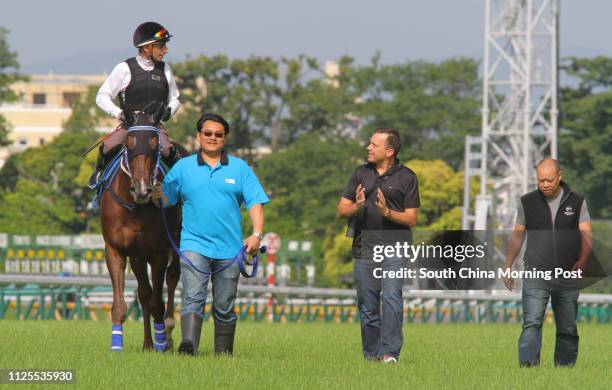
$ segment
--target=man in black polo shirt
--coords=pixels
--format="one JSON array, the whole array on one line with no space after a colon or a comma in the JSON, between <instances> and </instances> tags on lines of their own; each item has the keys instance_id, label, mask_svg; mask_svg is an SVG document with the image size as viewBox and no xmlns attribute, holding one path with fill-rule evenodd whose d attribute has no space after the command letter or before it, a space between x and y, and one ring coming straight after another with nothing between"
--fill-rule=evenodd
<instances>
[{"instance_id":1,"label":"man in black polo shirt","mask_svg":"<svg viewBox=\"0 0 612 390\"><path fill-rule=\"evenodd\" d=\"M375 277L374 270L381 267L383 271L398 271L404 267L405 260L397 257L385 258L380 264L373 260L373 245L393 245L397 242L411 242L411 227L416 226L419 203L418 183L415 173L398 161L397 156L401 146L399 134L392 128L379 128L374 133L367 148L368 163L360 166L355 170L349 181L337 206L337 214L339 218L349 218L353 239L352 254L355 260L354 271L360 317L363 355L367 359L377 359L387 363L397 363L403 342L402 326L403 314L403 305L402 292L403 279Z\"/></svg>"},{"instance_id":2,"label":"man in black polo shirt","mask_svg":"<svg viewBox=\"0 0 612 390\"><path fill-rule=\"evenodd\" d=\"M517 220L510 241L504 269L509 271L527 235L527 243L524 259L525 271L537 271L550 272L551 278L531 277L523 279L522 299L523 313L522 331L518 344L520 367L539 366L543 323L547 304L551 298L556 325L556 342L554 360L556 366L574 366L577 358L579 338L576 323L579 289L578 278L555 276L555 269L568 271L581 272L586 267L592 244L590 217L584 197L572 190L562 179L562 172L556 160L549 158L541 161L537 167L538 189L528 193L522 197L518 209ZM504 277L504 283L509 290L513 290L514 284L512 277Z\"/></svg>"}]
</instances>

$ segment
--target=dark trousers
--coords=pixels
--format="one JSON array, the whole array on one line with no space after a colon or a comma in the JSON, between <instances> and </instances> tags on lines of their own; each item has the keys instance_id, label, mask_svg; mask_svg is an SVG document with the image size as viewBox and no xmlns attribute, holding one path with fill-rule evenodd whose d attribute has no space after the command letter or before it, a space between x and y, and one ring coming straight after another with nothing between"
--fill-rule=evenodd
<instances>
[{"instance_id":1,"label":"dark trousers","mask_svg":"<svg viewBox=\"0 0 612 390\"><path fill-rule=\"evenodd\" d=\"M559 280L525 279L522 292L523 321L521 334L518 342L519 364L528 366L539 365L540 361L540 353L542 342L542 327L546 308L550 298L556 324L556 340L554 360L556 366L574 366L577 359L579 338L576 324L579 290L575 280Z\"/></svg>"},{"instance_id":2,"label":"dark trousers","mask_svg":"<svg viewBox=\"0 0 612 390\"><path fill-rule=\"evenodd\" d=\"M403 344L402 324L403 318L403 304L402 293L403 279L385 278L375 278L373 273L375 268L381 268L385 271L400 270L406 262L402 259L387 259L377 264L371 259L362 259L356 258L354 265L354 278L356 283L358 307L359 311L363 354L366 359L379 359L386 354L398 358Z\"/></svg>"}]
</instances>

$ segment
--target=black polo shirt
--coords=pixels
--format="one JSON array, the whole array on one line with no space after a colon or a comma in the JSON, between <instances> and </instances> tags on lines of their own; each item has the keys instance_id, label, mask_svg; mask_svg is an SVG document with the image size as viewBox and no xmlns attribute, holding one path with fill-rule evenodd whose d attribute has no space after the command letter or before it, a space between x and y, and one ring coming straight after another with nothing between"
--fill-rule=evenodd
<instances>
[{"instance_id":1,"label":"black polo shirt","mask_svg":"<svg viewBox=\"0 0 612 390\"><path fill-rule=\"evenodd\" d=\"M408 226L396 223L380 214L376 206L378 187L382 190L389 208L394 211L402 212L406 209L420 207L417 175L413 171L397 161L383 174L379 175L374 164L366 163L356 168L345 189L342 196L352 201L356 201L356 188L361 183L365 188L366 204L353 219L354 235L352 251L353 257L369 257L369 251L362 251L366 245L362 245L362 231L366 230L372 232L387 231L382 236L378 235L376 240L378 244L393 244L397 242L411 242L411 231Z\"/></svg>"}]
</instances>

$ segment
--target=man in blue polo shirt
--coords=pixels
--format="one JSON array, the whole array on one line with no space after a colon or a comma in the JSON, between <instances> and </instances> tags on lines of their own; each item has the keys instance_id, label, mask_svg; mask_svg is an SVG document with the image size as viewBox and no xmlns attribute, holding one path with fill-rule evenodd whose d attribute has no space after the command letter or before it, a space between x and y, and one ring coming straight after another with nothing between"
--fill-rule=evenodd
<instances>
[{"instance_id":1,"label":"man in blue polo shirt","mask_svg":"<svg viewBox=\"0 0 612 390\"><path fill-rule=\"evenodd\" d=\"M162 199L164 206L173 206L180 201L182 205L182 225L180 249L198 270L212 273L212 288L213 298L212 309L215 325L215 353L232 354L237 315L233 312L239 276L239 269L236 263L218 272L231 261L245 244L249 254L257 253L261 240L264 222L263 206L269 199L254 173L245 161L227 154L223 148L230 128L226 120L218 115L205 113L197 121L197 136L201 149L199 153L179 160L165 177L162 185L155 189L153 196L156 204ZM179 353L194 354L198 349L202 323L202 315L207 295L207 287L210 276L201 273L181 261L181 280L183 284L183 304L181 314L182 342L179 347ZM248 211L253 227L253 234L243 241L240 208L243 203Z\"/></svg>"}]
</instances>

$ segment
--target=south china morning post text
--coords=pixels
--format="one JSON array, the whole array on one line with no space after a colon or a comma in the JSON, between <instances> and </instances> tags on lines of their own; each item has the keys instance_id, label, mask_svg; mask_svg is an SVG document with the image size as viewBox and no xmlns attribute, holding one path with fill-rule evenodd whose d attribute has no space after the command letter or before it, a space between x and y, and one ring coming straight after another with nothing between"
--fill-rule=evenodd
<instances>
[{"instance_id":1,"label":"south china morning post text","mask_svg":"<svg viewBox=\"0 0 612 390\"><path fill-rule=\"evenodd\" d=\"M396 259L404 260L410 266L392 270L386 270L381 266L375 267L372 271L374 278L379 279L391 278L414 279L485 279L495 280L507 277L514 279L537 279L550 280L559 278L566 279L577 279L582 278L582 270L569 271L558 267L551 270L539 270L535 269L516 270L499 267L492 269L482 269L469 263L485 263L487 255L487 241L480 244L453 245L429 244L423 242L416 244L405 242L396 242L392 244L372 246L373 261L382 265L385 260ZM440 261L444 262L463 263L461 267L439 267ZM428 259L437 264L431 268L426 266ZM419 266L413 266L418 259Z\"/></svg>"}]
</instances>

